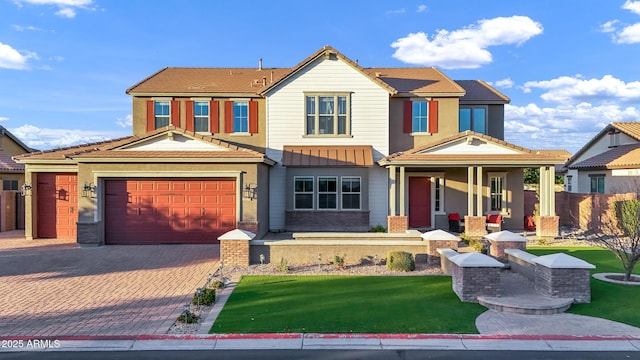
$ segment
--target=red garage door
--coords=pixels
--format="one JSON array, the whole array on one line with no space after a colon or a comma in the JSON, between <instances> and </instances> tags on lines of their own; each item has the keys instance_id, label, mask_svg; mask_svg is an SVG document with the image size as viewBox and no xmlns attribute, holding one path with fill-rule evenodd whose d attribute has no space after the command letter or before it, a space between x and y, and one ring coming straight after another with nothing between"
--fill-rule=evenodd
<instances>
[{"instance_id":1,"label":"red garage door","mask_svg":"<svg viewBox=\"0 0 640 360\"><path fill-rule=\"evenodd\" d=\"M201 180L169 179L163 180L123 179L105 181L105 238L107 244L138 244L183 243L195 244L200 243L217 243L217 238L222 234L235 228L236 214L236 179Z\"/></svg>"},{"instance_id":2,"label":"red garage door","mask_svg":"<svg viewBox=\"0 0 640 360\"><path fill-rule=\"evenodd\" d=\"M76 239L76 225L78 217L77 212L77 175L73 173L38 173L36 193L37 199L37 238L46 238Z\"/></svg>"}]
</instances>

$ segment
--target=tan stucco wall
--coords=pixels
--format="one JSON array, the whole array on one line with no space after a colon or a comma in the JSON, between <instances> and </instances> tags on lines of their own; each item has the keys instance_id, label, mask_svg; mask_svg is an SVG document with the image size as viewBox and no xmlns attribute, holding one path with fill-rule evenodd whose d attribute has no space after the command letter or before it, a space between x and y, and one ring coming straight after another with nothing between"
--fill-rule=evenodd
<instances>
[{"instance_id":1,"label":"tan stucco wall","mask_svg":"<svg viewBox=\"0 0 640 360\"><path fill-rule=\"evenodd\" d=\"M438 133L427 135L412 135L403 132L403 103L409 98L394 98L390 99L390 120L389 141L390 153L407 150L416 147L422 146L442 139L458 133L459 126L458 122L459 114L459 101L456 96L455 98L434 98L438 103Z\"/></svg>"},{"instance_id":2,"label":"tan stucco wall","mask_svg":"<svg viewBox=\"0 0 640 360\"><path fill-rule=\"evenodd\" d=\"M0 152L12 156L23 154L27 152L26 150L19 145L12 139L5 135L1 135L0 138Z\"/></svg>"},{"instance_id":3,"label":"tan stucco wall","mask_svg":"<svg viewBox=\"0 0 640 360\"><path fill-rule=\"evenodd\" d=\"M214 137L226 141L250 148L261 152L265 152L266 140L266 101L262 98L254 98L250 100L258 102L258 134L229 134L225 133L224 120L225 112L224 105L224 101L241 98L211 98L211 100L219 100L219 133L214 134ZM152 99L148 97L133 97L132 101L133 103L133 135L142 135L146 133L146 101ZM179 98L175 96L174 100L180 101L180 123L182 128L186 128L186 101L192 99L183 97ZM198 97L198 99L203 99L203 97ZM249 100L249 98L243 98L242 99Z\"/></svg>"}]
</instances>

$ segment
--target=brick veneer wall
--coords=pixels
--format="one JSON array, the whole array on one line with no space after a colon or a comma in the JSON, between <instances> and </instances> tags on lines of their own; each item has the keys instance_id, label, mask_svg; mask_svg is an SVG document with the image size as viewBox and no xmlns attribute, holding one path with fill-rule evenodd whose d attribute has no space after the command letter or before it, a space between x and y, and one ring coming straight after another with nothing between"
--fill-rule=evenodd
<instances>
[{"instance_id":1,"label":"brick veneer wall","mask_svg":"<svg viewBox=\"0 0 640 360\"><path fill-rule=\"evenodd\" d=\"M240 221L236 224L237 229L249 231L253 233L254 234L258 234L259 230L259 222L257 221Z\"/></svg>"},{"instance_id":2,"label":"brick veneer wall","mask_svg":"<svg viewBox=\"0 0 640 360\"><path fill-rule=\"evenodd\" d=\"M465 234L471 237L475 238L479 238L483 237L486 233L486 218L483 216L464 216L465 226Z\"/></svg>"},{"instance_id":3,"label":"brick veneer wall","mask_svg":"<svg viewBox=\"0 0 640 360\"><path fill-rule=\"evenodd\" d=\"M399 233L404 232L408 230L408 217L406 216L388 216L387 219L387 231L390 233Z\"/></svg>"},{"instance_id":4,"label":"brick veneer wall","mask_svg":"<svg viewBox=\"0 0 640 360\"><path fill-rule=\"evenodd\" d=\"M558 237L559 233L559 216L540 216L536 218L536 236L541 237L548 237L553 238Z\"/></svg>"},{"instance_id":5,"label":"brick veneer wall","mask_svg":"<svg viewBox=\"0 0 640 360\"><path fill-rule=\"evenodd\" d=\"M535 274L535 280L536 290L542 294L553 297L570 298L574 298L575 303L590 303L590 273L589 269L580 269L560 268L552 269L536 263Z\"/></svg>"},{"instance_id":6,"label":"brick veneer wall","mask_svg":"<svg viewBox=\"0 0 640 360\"><path fill-rule=\"evenodd\" d=\"M450 263L452 274L452 285L454 291L461 301L466 302L478 302L477 296L485 296L496 297L500 296L500 274L501 268L495 267L460 267L454 263Z\"/></svg>"},{"instance_id":7,"label":"brick veneer wall","mask_svg":"<svg viewBox=\"0 0 640 360\"><path fill-rule=\"evenodd\" d=\"M85 246L99 246L104 245L104 237L100 236L99 229L102 228L98 225L102 222L77 222L77 241L80 245Z\"/></svg>"},{"instance_id":8,"label":"brick veneer wall","mask_svg":"<svg viewBox=\"0 0 640 360\"><path fill-rule=\"evenodd\" d=\"M442 259L441 261L441 256L437 251L438 248L446 248L451 249L457 251L458 247L459 240L424 240L428 245L428 254L427 261L429 265L441 265Z\"/></svg>"},{"instance_id":9,"label":"brick veneer wall","mask_svg":"<svg viewBox=\"0 0 640 360\"><path fill-rule=\"evenodd\" d=\"M354 232L367 231L370 229L369 222L369 211L286 211L285 215L286 231L331 231Z\"/></svg>"},{"instance_id":10,"label":"brick veneer wall","mask_svg":"<svg viewBox=\"0 0 640 360\"><path fill-rule=\"evenodd\" d=\"M508 261L508 255L504 253L504 249L518 249L526 252L526 242L520 241L498 241L489 239L490 247L490 255L500 260L504 261Z\"/></svg>"},{"instance_id":11,"label":"brick veneer wall","mask_svg":"<svg viewBox=\"0 0 640 360\"><path fill-rule=\"evenodd\" d=\"M535 269L536 265L535 264L513 256L508 255L508 263L510 266L512 271L516 273L520 274L526 277L530 282L535 282L536 277L535 273Z\"/></svg>"},{"instance_id":12,"label":"brick veneer wall","mask_svg":"<svg viewBox=\"0 0 640 360\"><path fill-rule=\"evenodd\" d=\"M265 262L278 263L284 258L289 264L302 265L313 265L318 264L318 254L321 254L321 263L326 264L332 262L335 255L344 256L345 263L350 265L362 263L371 263L376 256L378 262L386 258L389 251L404 251L412 253L417 262L426 262L428 250L428 244L422 245L373 245L369 244L355 245L329 244L325 245L317 244L281 245L274 244L259 246L252 250L252 261L256 263L260 253L268 257Z\"/></svg>"},{"instance_id":13,"label":"brick veneer wall","mask_svg":"<svg viewBox=\"0 0 640 360\"><path fill-rule=\"evenodd\" d=\"M224 265L225 266L248 266L250 257L249 244L249 240L220 240L220 258Z\"/></svg>"}]
</instances>

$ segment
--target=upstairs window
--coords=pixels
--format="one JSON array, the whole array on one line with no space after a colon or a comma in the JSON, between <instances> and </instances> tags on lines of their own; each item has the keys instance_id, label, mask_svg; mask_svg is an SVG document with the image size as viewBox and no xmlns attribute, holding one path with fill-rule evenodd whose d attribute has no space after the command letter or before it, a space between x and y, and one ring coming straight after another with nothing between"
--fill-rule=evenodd
<instances>
[{"instance_id":1,"label":"upstairs window","mask_svg":"<svg viewBox=\"0 0 640 360\"><path fill-rule=\"evenodd\" d=\"M418 134L432 134L438 132L438 101L432 100L416 100L414 101L408 100L404 102L403 111L403 130L405 133Z\"/></svg>"},{"instance_id":2,"label":"upstairs window","mask_svg":"<svg viewBox=\"0 0 640 360\"><path fill-rule=\"evenodd\" d=\"M154 125L156 129L163 127L169 126L170 122L170 101L156 101L154 108Z\"/></svg>"},{"instance_id":3,"label":"upstairs window","mask_svg":"<svg viewBox=\"0 0 640 360\"><path fill-rule=\"evenodd\" d=\"M234 101L233 104L233 132L238 133L244 133L248 132L249 121L248 112L248 102L241 101L243 102Z\"/></svg>"},{"instance_id":4,"label":"upstairs window","mask_svg":"<svg viewBox=\"0 0 640 360\"><path fill-rule=\"evenodd\" d=\"M482 134L486 134L487 113L487 109L485 106L473 107L463 107L461 106L459 110L459 131L462 132L469 130Z\"/></svg>"},{"instance_id":5,"label":"upstairs window","mask_svg":"<svg viewBox=\"0 0 640 360\"><path fill-rule=\"evenodd\" d=\"M225 119L225 132L227 133L250 134L258 133L258 101L242 100L235 100L233 101L225 101L224 115Z\"/></svg>"},{"instance_id":6,"label":"upstairs window","mask_svg":"<svg viewBox=\"0 0 640 360\"><path fill-rule=\"evenodd\" d=\"M305 134L312 136L322 136L326 135L331 136L347 135L350 133L349 124L350 105L348 94L325 94L311 95L307 94L305 97Z\"/></svg>"},{"instance_id":7,"label":"upstairs window","mask_svg":"<svg viewBox=\"0 0 640 360\"><path fill-rule=\"evenodd\" d=\"M209 132L209 105L210 107L209 101L194 101L194 132Z\"/></svg>"}]
</instances>

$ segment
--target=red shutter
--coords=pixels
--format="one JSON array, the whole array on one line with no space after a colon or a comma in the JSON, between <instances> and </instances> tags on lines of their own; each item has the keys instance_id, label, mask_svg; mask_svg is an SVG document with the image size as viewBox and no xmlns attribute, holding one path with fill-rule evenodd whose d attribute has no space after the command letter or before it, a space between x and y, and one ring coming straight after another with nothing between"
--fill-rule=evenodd
<instances>
[{"instance_id":1,"label":"red shutter","mask_svg":"<svg viewBox=\"0 0 640 360\"><path fill-rule=\"evenodd\" d=\"M233 101L225 101L224 106L224 117L225 129L225 133L233 133Z\"/></svg>"},{"instance_id":2,"label":"red shutter","mask_svg":"<svg viewBox=\"0 0 640 360\"><path fill-rule=\"evenodd\" d=\"M155 101L151 100L147 100L146 103L146 128L147 132L151 132L151 131L155 130L155 116L154 109Z\"/></svg>"},{"instance_id":3,"label":"red shutter","mask_svg":"<svg viewBox=\"0 0 640 360\"><path fill-rule=\"evenodd\" d=\"M405 102L404 100L403 113L403 129L404 133L411 133L412 131L412 103L410 100L406 100Z\"/></svg>"},{"instance_id":4,"label":"red shutter","mask_svg":"<svg viewBox=\"0 0 640 360\"><path fill-rule=\"evenodd\" d=\"M209 128L210 132L215 133L219 133L219 101L210 101L210 124Z\"/></svg>"},{"instance_id":5,"label":"red shutter","mask_svg":"<svg viewBox=\"0 0 640 360\"><path fill-rule=\"evenodd\" d=\"M256 101L249 101L249 115L248 113L249 119L249 133L254 134L258 133L258 102Z\"/></svg>"},{"instance_id":6,"label":"red shutter","mask_svg":"<svg viewBox=\"0 0 640 360\"><path fill-rule=\"evenodd\" d=\"M433 100L435 101L429 101L428 104L428 132L431 133L438 133L438 101Z\"/></svg>"},{"instance_id":7,"label":"red shutter","mask_svg":"<svg viewBox=\"0 0 640 360\"><path fill-rule=\"evenodd\" d=\"M186 114L186 125L185 127L187 131L194 131L195 127L194 126L194 101L188 99L185 103L186 109L185 108Z\"/></svg>"},{"instance_id":8,"label":"red shutter","mask_svg":"<svg viewBox=\"0 0 640 360\"><path fill-rule=\"evenodd\" d=\"M170 116L171 118L170 123L176 127L180 127L180 105L179 101L175 100L171 100L171 112Z\"/></svg>"}]
</instances>

